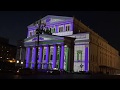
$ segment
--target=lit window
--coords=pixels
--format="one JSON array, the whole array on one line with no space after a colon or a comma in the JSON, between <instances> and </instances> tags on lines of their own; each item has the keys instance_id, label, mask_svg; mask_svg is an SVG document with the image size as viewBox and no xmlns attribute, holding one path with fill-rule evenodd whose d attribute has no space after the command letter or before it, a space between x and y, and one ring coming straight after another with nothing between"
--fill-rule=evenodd
<instances>
[{"instance_id":1,"label":"lit window","mask_svg":"<svg viewBox=\"0 0 120 90\"><path fill-rule=\"evenodd\" d=\"M9 59L8 57L7 59Z\"/></svg>"},{"instance_id":2,"label":"lit window","mask_svg":"<svg viewBox=\"0 0 120 90\"><path fill-rule=\"evenodd\" d=\"M2 58L1 56L0 58Z\"/></svg>"},{"instance_id":3,"label":"lit window","mask_svg":"<svg viewBox=\"0 0 120 90\"><path fill-rule=\"evenodd\" d=\"M8 50L7 52L9 52Z\"/></svg>"}]
</instances>

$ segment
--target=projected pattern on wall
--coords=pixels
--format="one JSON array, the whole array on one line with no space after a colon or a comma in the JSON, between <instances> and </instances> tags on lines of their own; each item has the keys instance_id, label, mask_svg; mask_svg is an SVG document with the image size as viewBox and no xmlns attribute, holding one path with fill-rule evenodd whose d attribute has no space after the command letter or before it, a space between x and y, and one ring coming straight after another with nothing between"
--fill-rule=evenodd
<instances>
[{"instance_id":1,"label":"projected pattern on wall","mask_svg":"<svg viewBox=\"0 0 120 90\"><path fill-rule=\"evenodd\" d=\"M74 70L75 72L84 71L88 71L89 69L89 61L88 63L89 58L88 57L89 49L88 45L75 45L75 49L74 52L75 50L74 55Z\"/></svg>"},{"instance_id":2,"label":"projected pattern on wall","mask_svg":"<svg viewBox=\"0 0 120 90\"><path fill-rule=\"evenodd\" d=\"M89 51L89 33L83 33L73 34L73 19L72 17L68 18L60 17L48 16L42 19L46 21L46 19L51 18L49 22L48 20L46 23L46 27L50 29L48 30L51 30L52 35L48 35L44 34L40 35L40 39L39 39L41 44L40 49L40 53L38 53L39 57L38 64L38 68L41 69L55 69L53 68L63 69L67 71L68 67L70 68L69 64L71 63L68 63L71 55L68 53L70 48L67 47L62 45L63 39L64 41L63 37L59 37L59 36L63 36L76 38L75 42L74 51L74 70L75 72L82 71L88 71L89 69L89 57L88 59ZM32 50L28 49L27 52L28 52L26 56L26 67L30 67L33 68L35 67L35 63L36 57L35 58L36 50L34 47L36 44L33 42L37 41L37 38L35 36L35 30L37 27L32 24L28 28L28 35L26 39L25 40L25 46L33 46L34 49ZM55 47L54 44L59 44L63 47L53 48ZM57 58L56 56L56 50L57 52ZM49 49L49 45L50 43L50 47ZM43 47L42 49L41 47L42 45ZM59 19L59 20L57 19L58 17ZM67 43L69 43L68 41ZM46 48L47 46L47 50ZM61 51L62 49L62 53ZM55 53L53 53L54 51ZM72 65L70 66L72 67ZM58 43L55 43L56 42ZM70 51L71 53L71 50Z\"/></svg>"}]
</instances>

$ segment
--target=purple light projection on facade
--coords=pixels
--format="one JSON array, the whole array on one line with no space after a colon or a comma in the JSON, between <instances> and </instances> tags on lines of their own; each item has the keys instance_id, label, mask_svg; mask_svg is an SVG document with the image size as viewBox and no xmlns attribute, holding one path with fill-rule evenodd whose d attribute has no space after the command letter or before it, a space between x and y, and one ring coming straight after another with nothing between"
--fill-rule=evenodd
<instances>
[{"instance_id":1,"label":"purple light projection on facade","mask_svg":"<svg viewBox=\"0 0 120 90\"><path fill-rule=\"evenodd\" d=\"M54 45L54 49L53 56L53 61L52 68L55 68L56 66L57 53L57 47L58 46Z\"/></svg>"},{"instance_id":2,"label":"purple light projection on facade","mask_svg":"<svg viewBox=\"0 0 120 90\"><path fill-rule=\"evenodd\" d=\"M56 28L56 33L60 32L59 31L59 26L64 25L64 30L66 30L65 26L66 24L70 24L70 31L74 30L73 29L73 23L69 22L64 22L63 24L59 23L55 24Z\"/></svg>"},{"instance_id":3,"label":"purple light projection on facade","mask_svg":"<svg viewBox=\"0 0 120 90\"><path fill-rule=\"evenodd\" d=\"M47 18L46 21L47 23L51 21L51 18Z\"/></svg>"},{"instance_id":4,"label":"purple light projection on facade","mask_svg":"<svg viewBox=\"0 0 120 90\"><path fill-rule=\"evenodd\" d=\"M64 69L64 44L62 44L61 49L61 56L60 65L60 69Z\"/></svg>"},{"instance_id":5,"label":"purple light projection on facade","mask_svg":"<svg viewBox=\"0 0 120 90\"><path fill-rule=\"evenodd\" d=\"M33 38L32 41L37 41L38 39L37 38ZM44 38L40 37L39 40L44 40Z\"/></svg>"},{"instance_id":6,"label":"purple light projection on facade","mask_svg":"<svg viewBox=\"0 0 120 90\"><path fill-rule=\"evenodd\" d=\"M62 21L62 22L55 22L56 23L48 24L45 26L48 27L49 29L50 27L55 26L55 28L56 30L55 30L56 31L55 33L59 33L59 26L64 25L64 30L66 30L65 26L66 24L70 24L70 31L73 31L73 19L68 21ZM33 27L33 30L35 30L34 26L31 26L31 28ZM29 37L29 33L28 33L28 37ZM48 19L49 20L49 19ZM29 31L28 31L29 32Z\"/></svg>"},{"instance_id":7,"label":"purple light projection on facade","mask_svg":"<svg viewBox=\"0 0 120 90\"><path fill-rule=\"evenodd\" d=\"M32 59L32 68L36 67L35 66L36 53L36 47L33 48Z\"/></svg>"},{"instance_id":8,"label":"purple light projection on facade","mask_svg":"<svg viewBox=\"0 0 120 90\"><path fill-rule=\"evenodd\" d=\"M29 66L30 53L30 48L28 46L26 54L26 68L30 67Z\"/></svg>"},{"instance_id":9,"label":"purple light projection on facade","mask_svg":"<svg viewBox=\"0 0 120 90\"><path fill-rule=\"evenodd\" d=\"M71 31L73 31L73 26L74 28L73 23L71 23L70 28Z\"/></svg>"},{"instance_id":10,"label":"purple light projection on facade","mask_svg":"<svg viewBox=\"0 0 120 90\"><path fill-rule=\"evenodd\" d=\"M85 47L85 71L88 71L88 47Z\"/></svg>"},{"instance_id":11,"label":"purple light projection on facade","mask_svg":"<svg viewBox=\"0 0 120 90\"><path fill-rule=\"evenodd\" d=\"M41 64L38 64L38 69L42 69L42 65L41 62L42 64L43 52L43 48L44 47L40 46L39 55L39 60L37 61Z\"/></svg>"},{"instance_id":12,"label":"purple light projection on facade","mask_svg":"<svg viewBox=\"0 0 120 90\"><path fill-rule=\"evenodd\" d=\"M70 31L74 30L73 29L73 18L71 17L70 19L66 19L58 18L62 20L60 21L56 22L58 21L52 22L51 21L51 17L48 17L46 20L47 24L46 22L46 27L50 28L51 27L55 28L55 33L58 33L59 35L58 29L59 31L59 26L62 25L64 25L64 32L66 29L65 25L68 24L70 24ZM64 69L64 43L61 47L60 52L61 50L60 55L60 69ZM47 69L49 64L49 54L50 48L47 44L46 49L46 65L44 65L44 68ZM34 68L35 64L36 54L35 56L36 52L36 50L34 47L32 55L32 68ZM38 62L41 63L42 62L43 54L43 49L41 45L39 53L39 58ZM54 53L53 56L53 63L52 68L55 68L56 67L57 53ZM30 54L30 50L29 48L26 59L26 67L30 66L27 64L28 62L29 64ZM29 26L28 29L28 37L29 35L29 31L35 30L37 27L33 26ZM54 52L57 52L57 48L58 47L54 46ZM38 64L38 68L41 68L43 66L40 64ZM33 41L38 39L34 38ZM45 40L41 38L40 40ZM62 33L64 33L63 31ZM32 46L34 46L33 44ZM46 43L45 44L46 46Z\"/></svg>"},{"instance_id":13,"label":"purple light projection on facade","mask_svg":"<svg viewBox=\"0 0 120 90\"><path fill-rule=\"evenodd\" d=\"M50 49L49 45L46 45L46 63L44 68L47 69L48 69L49 61L49 49Z\"/></svg>"}]
</instances>

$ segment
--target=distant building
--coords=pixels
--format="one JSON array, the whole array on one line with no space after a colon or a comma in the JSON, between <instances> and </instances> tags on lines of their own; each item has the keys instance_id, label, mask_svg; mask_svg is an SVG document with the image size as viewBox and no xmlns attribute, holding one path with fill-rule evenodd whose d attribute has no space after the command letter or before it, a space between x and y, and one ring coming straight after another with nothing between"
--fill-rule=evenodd
<instances>
[{"instance_id":1,"label":"distant building","mask_svg":"<svg viewBox=\"0 0 120 90\"><path fill-rule=\"evenodd\" d=\"M3 61L12 60L16 58L16 46L12 45L9 44L9 39L8 39L1 37L0 38L0 61Z\"/></svg>"},{"instance_id":2,"label":"distant building","mask_svg":"<svg viewBox=\"0 0 120 90\"><path fill-rule=\"evenodd\" d=\"M58 16L49 15L41 19L41 21L41 22L46 23L46 27L51 31L52 35L42 34L40 34L39 43L39 45L37 45L37 37L35 34L38 27L37 24L40 20L39 20L32 24L28 26L28 30L27 37L24 41L24 45L26 48L26 57L25 59L26 67L32 68L34 69L35 68L36 54L36 46L39 46L38 59L37 58L38 64L38 69L55 69L53 68L63 69L69 72L74 71L74 72L85 71L90 71L94 73L102 72L103 73L115 74L119 72L120 70L120 66L119 51L114 48L104 39L99 35L93 31L88 27L74 17L70 17Z\"/></svg>"},{"instance_id":3,"label":"distant building","mask_svg":"<svg viewBox=\"0 0 120 90\"><path fill-rule=\"evenodd\" d=\"M24 40L18 40L17 43L17 47L16 60L16 66L24 67L24 65L25 63L24 64L25 58L25 54L26 54L25 50L26 52L24 45Z\"/></svg>"}]
</instances>

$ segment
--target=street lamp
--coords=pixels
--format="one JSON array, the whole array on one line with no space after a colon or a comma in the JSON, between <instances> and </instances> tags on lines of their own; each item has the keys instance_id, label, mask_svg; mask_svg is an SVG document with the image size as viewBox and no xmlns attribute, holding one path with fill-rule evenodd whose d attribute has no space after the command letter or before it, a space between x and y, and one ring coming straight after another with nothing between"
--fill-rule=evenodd
<instances>
[{"instance_id":1,"label":"street lamp","mask_svg":"<svg viewBox=\"0 0 120 90\"><path fill-rule=\"evenodd\" d=\"M39 54L38 56L39 48L39 35L42 34L43 34L44 30L43 30L45 26L45 24L43 23L41 23L41 18L37 24L38 26L36 30L37 41L36 50L36 55L35 66L35 70L37 73L38 67L38 58Z\"/></svg>"},{"instance_id":2,"label":"street lamp","mask_svg":"<svg viewBox=\"0 0 120 90\"><path fill-rule=\"evenodd\" d=\"M36 55L35 68L36 73L38 69L38 58L39 54L38 56L39 48L39 35L41 34L45 34L52 35L51 31L47 28L46 27L46 23L41 23L41 18L37 24L37 27L36 32L37 40L36 51ZM44 30L45 29L47 30Z\"/></svg>"}]
</instances>

